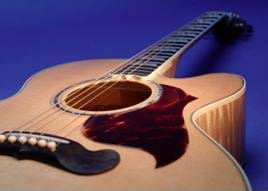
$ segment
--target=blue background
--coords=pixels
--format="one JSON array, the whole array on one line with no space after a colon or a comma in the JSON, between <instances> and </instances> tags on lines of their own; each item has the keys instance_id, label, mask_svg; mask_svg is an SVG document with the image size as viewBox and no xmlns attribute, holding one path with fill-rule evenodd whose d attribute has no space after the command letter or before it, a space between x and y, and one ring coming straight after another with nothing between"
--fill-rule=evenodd
<instances>
[{"instance_id":1,"label":"blue background","mask_svg":"<svg viewBox=\"0 0 268 191\"><path fill-rule=\"evenodd\" d=\"M245 170L254 189L261 191L268 190L268 116L267 103L268 93L267 89L268 75L267 57L268 49L268 1L251 1L247 0L241 1L184 0L146 1L128 1L124 0L108 1L91 0L87 1L55 1L51 0L45 1L32 0L24 1L5 1L1 0L0 6L0 100L17 92L26 79L36 72L48 67L67 62L84 59L103 58L128 58L168 33L205 11L212 10L224 10L237 12L250 23L254 26L254 32L250 38L242 37L234 42L225 45L218 43L212 35L207 35L184 55L178 68L177 77L193 76L204 73L219 72L227 72L239 74L246 78L248 87L247 96L246 145L246 161Z\"/></svg>"}]
</instances>

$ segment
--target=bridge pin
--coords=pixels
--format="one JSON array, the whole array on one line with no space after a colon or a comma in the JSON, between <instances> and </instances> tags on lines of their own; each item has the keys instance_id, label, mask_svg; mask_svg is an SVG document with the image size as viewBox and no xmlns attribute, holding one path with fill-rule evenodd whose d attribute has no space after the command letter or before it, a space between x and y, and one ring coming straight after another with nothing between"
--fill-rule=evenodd
<instances>
[{"instance_id":1,"label":"bridge pin","mask_svg":"<svg viewBox=\"0 0 268 191\"><path fill-rule=\"evenodd\" d=\"M21 144L25 144L27 141L27 137L25 136L21 136L18 138L18 142Z\"/></svg>"},{"instance_id":2,"label":"bridge pin","mask_svg":"<svg viewBox=\"0 0 268 191\"><path fill-rule=\"evenodd\" d=\"M43 148L47 146L47 141L43 139L40 139L37 144L38 144L39 147Z\"/></svg>"},{"instance_id":3,"label":"bridge pin","mask_svg":"<svg viewBox=\"0 0 268 191\"><path fill-rule=\"evenodd\" d=\"M16 142L17 141L17 137L13 135L12 135L8 137L8 142L12 143L12 144Z\"/></svg>"},{"instance_id":4,"label":"bridge pin","mask_svg":"<svg viewBox=\"0 0 268 191\"><path fill-rule=\"evenodd\" d=\"M37 139L33 137L32 137L28 140L28 144L32 146L35 146L37 143Z\"/></svg>"},{"instance_id":5,"label":"bridge pin","mask_svg":"<svg viewBox=\"0 0 268 191\"><path fill-rule=\"evenodd\" d=\"M5 142L7 138L6 135L2 134L0 134L0 143L4 143Z\"/></svg>"},{"instance_id":6,"label":"bridge pin","mask_svg":"<svg viewBox=\"0 0 268 191\"><path fill-rule=\"evenodd\" d=\"M56 146L57 146L56 142L52 141L48 142L47 145L48 149L52 152L56 151Z\"/></svg>"}]
</instances>

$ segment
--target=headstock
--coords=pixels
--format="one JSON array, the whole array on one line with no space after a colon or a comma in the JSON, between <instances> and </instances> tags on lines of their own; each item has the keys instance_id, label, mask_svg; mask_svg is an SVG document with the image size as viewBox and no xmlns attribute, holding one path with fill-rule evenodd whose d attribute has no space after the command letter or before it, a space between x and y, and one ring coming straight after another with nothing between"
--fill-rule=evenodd
<instances>
[{"instance_id":1,"label":"headstock","mask_svg":"<svg viewBox=\"0 0 268 191\"><path fill-rule=\"evenodd\" d=\"M240 16L234 13L230 13L223 17L223 19L218 22L213 29L213 33L222 41L229 41L234 39L241 35L248 36L252 33L253 29L251 25L249 25L244 21L246 20L241 19Z\"/></svg>"}]
</instances>

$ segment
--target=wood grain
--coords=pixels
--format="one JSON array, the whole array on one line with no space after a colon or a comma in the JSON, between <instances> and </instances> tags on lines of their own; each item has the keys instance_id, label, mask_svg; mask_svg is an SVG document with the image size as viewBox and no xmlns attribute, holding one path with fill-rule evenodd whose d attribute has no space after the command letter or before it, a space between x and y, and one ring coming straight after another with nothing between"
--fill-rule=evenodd
<instances>
[{"instance_id":1,"label":"wood grain","mask_svg":"<svg viewBox=\"0 0 268 191\"><path fill-rule=\"evenodd\" d=\"M235 100L213 109L208 110L203 112L200 110L196 119L198 125L210 136L220 144L233 155L242 165L244 161L244 103L245 97L244 95Z\"/></svg>"},{"instance_id":2,"label":"wood grain","mask_svg":"<svg viewBox=\"0 0 268 191\"><path fill-rule=\"evenodd\" d=\"M118 167L106 173L94 176L81 176L69 173L44 164L29 160L19 160L6 156L0 156L1 179L0 186L6 190L45 190L52 185L54 190L123 190L190 190L194 191L201 190L232 190L243 191L251 189L243 170L229 153L209 135L199 127L194 116L201 109L203 114L210 113L212 109L222 106L227 110L233 107L241 108L235 105L224 106L241 97L241 89L246 88L243 79L238 76L229 74L213 74L183 79L176 79L164 76L159 72L143 80L149 79L159 83L181 88L188 93L198 98L185 107L183 114L190 141L187 151L180 159L162 168L155 169L155 160L151 155L139 149L99 143L89 140L81 134L81 128L77 128L67 137L92 150L105 149L114 149L121 155L121 161ZM84 61L61 65L45 70L33 76L19 93L10 98L0 102L0 131L12 130L50 107L55 96L66 87L88 79L94 79L120 64L123 60L94 60L90 61ZM60 136L73 128L83 123L89 116L82 116L71 126L67 128L60 134L55 133L70 121L77 117L76 115L53 110L62 116L48 125L42 130ZM202 128L208 128L217 122L212 121L210 126L203 127L201 123ZM228 125L235 121L228 117ZM33 126L32 131L39 126ZM169 71L170 77L171 75L174 71ZM221 112L231 114L235 112ZM210 105L209 109L204 107Z\"/></svg>"}]
</instances>

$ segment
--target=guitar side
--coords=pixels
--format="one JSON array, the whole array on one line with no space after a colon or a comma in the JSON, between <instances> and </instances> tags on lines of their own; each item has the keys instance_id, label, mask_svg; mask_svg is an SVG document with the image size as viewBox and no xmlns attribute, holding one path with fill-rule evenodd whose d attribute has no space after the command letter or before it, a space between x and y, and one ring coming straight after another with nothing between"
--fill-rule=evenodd
<instances>
[{"instance_id":1,"label":"guitar side","mask_svg":"<svg viewBox=\"0 0 268 191\"><path fill-rule=\"evenodd\" d=\"M199 98L185 106L183 114L186 128L189 134L189 145L185 154L176 161L164 167L158 169L154 169L155 161L151 155L141 150L132 148L94 142L83 136L79 129L71 135L72 139L80 143L87 148L95 150L107 148L113 149L120 153L121 159L119 166L109 172L93 176L82 176L71 174L44 164L29 160L19 160L6 156L0 156L2 175L0 185L8 189L5 185L9 185L9 190L14 190L22 188L30 190L44 190L54 182L58 182L54 188L58 190L71 190L75 189L84 190L102 190L106 189L117 190L215 190L250 190L249 184L243 172L235 160L227 151L228 149L238 160L242 161L243 135L243 103L245 87L244 80L236 75L224 74L213 74L184 79L175 79L159 74L151 78L158 83L180 88L186 92ZM11 129L35 116L37 110L43 110L51 105L53 96L66 87L89 78L96 78L106 71L120 64L123 60L97 60L93 61L85 61L57 66L36 74L19 93L12 97L0 102L0 131ZM51 124L48 130L52 132L60 126L56 122ZM76 117L68 113L64 113L64 122ZM78 123L83 122L88 117L81 117ZM228 139L230 135L239 139ZM31 184L26 183L29 179L33 180ZM168 72L174 74L174 68ZM232 86L224 86L231 82ZM14 113L20 114L15 118ZM239 118L234 119L239 114Z\"/></svg>"}]
</instances>

